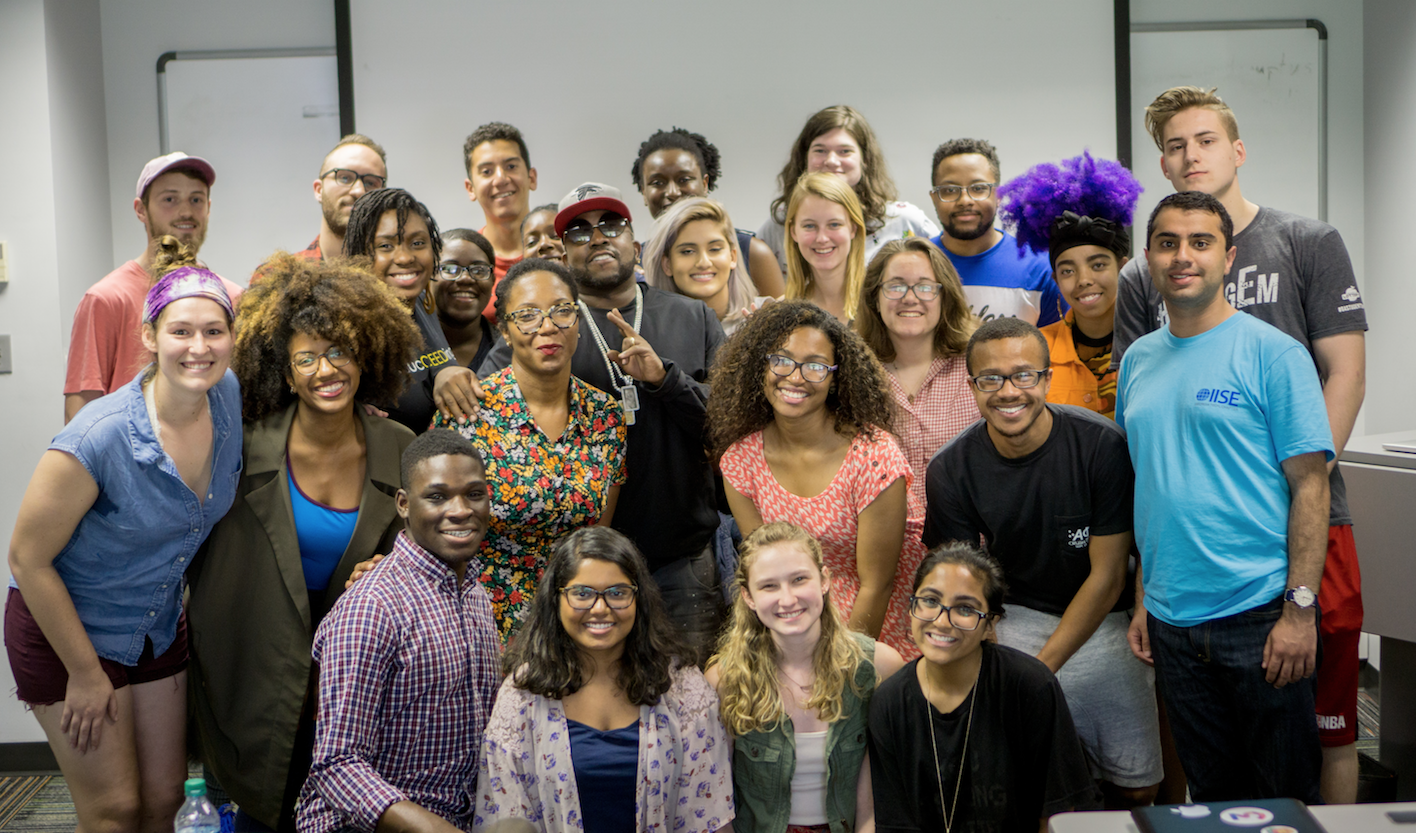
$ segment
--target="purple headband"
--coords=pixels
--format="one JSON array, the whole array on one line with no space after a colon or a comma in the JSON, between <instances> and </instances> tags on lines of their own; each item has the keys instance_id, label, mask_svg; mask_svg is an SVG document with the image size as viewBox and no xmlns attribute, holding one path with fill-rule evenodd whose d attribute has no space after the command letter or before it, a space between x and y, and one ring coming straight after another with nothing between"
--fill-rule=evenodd
<instances>
[{"instance_id":1,"label":"purple headband","mask_svg":"<svg viewBox=\"0 0 1416 833\"><path fill-rule=\"evenodd\" d=\"M229 320L234 320L234 308L220 278L208 270L198 267L185 266L167 273L148 291L144 305L142 322L146 324L154 323L164 308L177 300L193 297L205 297L218 303L225 312Z\"/></svg>"}]
</instances>

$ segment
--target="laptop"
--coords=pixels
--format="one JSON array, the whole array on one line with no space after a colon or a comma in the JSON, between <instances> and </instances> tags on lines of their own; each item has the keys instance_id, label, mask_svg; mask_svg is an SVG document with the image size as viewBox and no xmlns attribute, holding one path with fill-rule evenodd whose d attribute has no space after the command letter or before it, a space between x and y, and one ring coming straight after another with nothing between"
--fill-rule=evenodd
<instances>
[{"instance_id":1,"label":"laptop","mask_svg":"<svg viewBox=\"0 0 1416 833\"><path fill-rule=\"evenodd\" d=\"M1134 820L1142 833L1295 833L1326 833L1325 829L1311 814L1304 803L1294 799L1281 798L1182 805L1166 805L1137 808L1131 811Z\"/></svg>"}]
</instances>

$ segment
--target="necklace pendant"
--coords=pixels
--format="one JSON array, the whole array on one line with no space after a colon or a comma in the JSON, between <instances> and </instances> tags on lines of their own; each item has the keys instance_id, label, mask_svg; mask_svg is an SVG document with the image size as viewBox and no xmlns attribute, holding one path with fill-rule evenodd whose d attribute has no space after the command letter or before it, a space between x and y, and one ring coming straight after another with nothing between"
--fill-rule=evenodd
<instances>
[{"instance_id":1,"label":"necklace pendant","mask_svg":"<svg viewBox=\"0 0 1416 833\"><path fill-rule=\"evenodd\" d=\"M621 403L624 419L626 425L634 425L636 421L636 412L639 408L639 402L636 388L632 382L618 388L621 398Z\"/></svg>"}]
</instances>

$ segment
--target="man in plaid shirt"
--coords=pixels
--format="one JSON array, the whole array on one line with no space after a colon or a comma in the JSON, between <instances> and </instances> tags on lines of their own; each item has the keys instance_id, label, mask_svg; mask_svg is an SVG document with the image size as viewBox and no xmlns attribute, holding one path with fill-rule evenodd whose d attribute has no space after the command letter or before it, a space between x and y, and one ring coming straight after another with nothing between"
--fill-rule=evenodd
<instances>
[{"instance_id":1,"label":"man in plaid shirt","mask_svg":"<svg viewBox=\"0 0 1416 833\"><path fill-rule=\"evenodd\" d=\"M499 683L499 641L488 596L474 578L482 571L476 559L490 517L490 494L481 458L471 443L450 430L432 430L413 440L402 455L402 484L395 503L406 524L389 556L343 595L316 632L313 654L321 669L314 762L296 813L299 833L330 833L344 830L447 831L471 829L477 756Z\"/></svg>"}]
</instances>

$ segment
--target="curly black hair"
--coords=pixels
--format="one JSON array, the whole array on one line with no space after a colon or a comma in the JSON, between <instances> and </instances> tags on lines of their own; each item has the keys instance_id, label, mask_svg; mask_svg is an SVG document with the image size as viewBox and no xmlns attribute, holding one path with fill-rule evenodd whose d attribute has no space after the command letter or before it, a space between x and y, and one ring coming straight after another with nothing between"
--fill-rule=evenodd
<instances>
[{"instance_id":1,"label":"curly black hair","mask_svg":"<svg viewBox=\"0 0 1416 833\"><path fill-rule=\"evenodd\" d=\"M588 680L591 666L560 621L561 591L577 576L582 559L596 559L616 564L636 588L635 618L619 662L617 683L629 701L637 706L655 705L672 684L672 669L694 664L692 652L682 641L665 608L657 585L642 555L628 537L607 527L591 526L574 531L556 543L523 624L505 653L502 667L518 688L552 699L560 699L579 690Z\"/></svg>"},{"instance_id":2,"label":"curly black hair","mask_svg":"<svg viewBox=\"0 0 1416 833\"><path fill-rule=\"evenodd\" d=\"M463 159L468 178L470 178L472 170L471 156L474 150L483 143L500 140L515 142L521 155L522 162L529 168L531 163L527 146L523 136L517 128L504 122L492 122L479 126L465 139L463 149Z\"/></svg>"},{"instance_id":3,"label":"curly black hair","mask_svg":"<svg viewBox=\"0 0 1416 833\"><path fill-rule=\"evenodd\" d=\"M391 290L357 260L314 261L279 252L265 264L261 280L252 284L239 300L234 351L231 366L241 384L244 420L253 422L287 407L297 397L290 388L290 341L296 333L304 332L332 342L349 351L361 374L357 400L383 405L395 403L408 382L407 368L423 340L408 311Z\"/></svg>"},{"instance_id":4,"label":"curly black hair","mask_svg":"<svg viewBox=\"0 0 1416 833\"><path fill-rule=\"evenodd\" d=\"M409 213L418 215L428 228L434 264L441 262L442 239L436 222L427 207L404 189L394 188L384 188L363 194L353 205L345 234L343 254L350 257L372 257L378 224L385 212L396 211L398 239L402 240Z\"/></svg>"},{"instance_id":5,"label":"curly black hair","mask_svg":"<svg viewBox=\"0 0 1416 833\"><path fill-rule=\"evenodd\" d=\"M768 355L781 347L795 330L806 327L820 330L832 342L837 369L825 402L833 417L835 430L846 436L875 429L892 430L891 407L884 368L862 338L829 313L807 300L772 302L753 314L720 349L711 372L707 419L710 443L715 463L738 440L769 425L775 417L764 386Z\"/></svg>"},{"instance_id":6,"label":"curly black hair","mask_svg":"<svg viewBox=\"0 0 1416 833\"><path fill-rule=\"evenodd\" d=\"M933 183L940 164L944 159L954 155L975 154L984 156L989 163L992 175L996 181L1001 178L999 158L995 147L986 140L967 138L961 138L948 141L938 146L933 154L930 173L930 182Z\"/></svg>"},{"instance_id":7,"label":"curly black hair","mask_svg":"<svg viewBox=\"0 0 1416 833\"><path fill-rule=\"evenodd\" d=\"M702 135L676 126L667 131L659 130L640 145L637 157L631 171L631 179L642 194L644 188L642 169L646 158L651 154L660 150L669 149L683 150L692 153L697 159L701 172L705 175L707 188L710 192L715 188L721 175L721 156L717 148Z\"/></svg>"}]
</instances>

